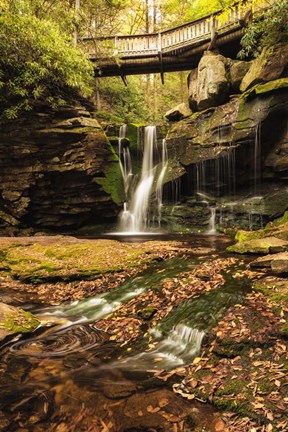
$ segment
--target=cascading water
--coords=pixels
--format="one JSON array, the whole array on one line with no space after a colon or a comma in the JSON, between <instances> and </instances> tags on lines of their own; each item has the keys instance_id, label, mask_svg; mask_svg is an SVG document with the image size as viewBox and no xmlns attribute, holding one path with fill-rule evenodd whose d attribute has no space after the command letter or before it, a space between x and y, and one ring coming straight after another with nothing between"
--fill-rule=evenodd
<instances>
[{"instance_id":1,"label":"cascading water","mask_svg":"<svg viewBox=\"0 0 288 432\"><path fill-rule=\"evenodd\" d=\"M158 226L162 225L161 224L161 214L162 210L163 194L163 187L164 177L167 169L168 163L168 154L167 150L166 141L167 140L163 139L162 144L162 160L161 165L162 165L160 173L157 181L156 188L156 193L158 220Z\"/></svg>"},{"instance_id":2,"label":"cascading water","mask_svg":"<svg viewBox=\"0 0 288 432\"><path fill-rule=\"evenodd\" d=\"M208 229L207 234L216 234L217 232L215 224L216 222L216 208L214 207L209 207L210 211L210 214L209 225Z\"/></svg>"},{"instance_id":3,"label":"cascading water","mask_svg":"<svg viewBox=\"0 0 288 432\"><path fill-rule=\"evenodd\" d=\"M255 195L259 192L260 184L261 164L261 131L260 126L261 125L257 124L255 132L254 153L254 191Z\"/></svg>"},{"instance_id":4,"label":"cascading water","mask_svg":"<svg viewBox=\"0 0 288 432\"><path fill-rule=\"evenodd\" d=\"M154 126L145 126L143 156L141 176L135 190L131 192L131 201L124 204L124 208L120 216L120 228L121 232L131 233L139 233L147 230L149 226L149 218L150 198L153 190L154 182L156 181L155 189L158 215L158 223L160 226L161 218L162 196L162 189L166 168L167 170L167 151L165 141L163 141L162 148L162 156L161 164L154 162L154 152L157 144L156 127Z\"/></svg>"},{"instance_id":5,"label":"cascading water","mask_svg":"<svg viewBox=\"0 0 288 432\"><path fill-rule=\"evenodd\" d=\"M127 145L123 145L123 142L126 136L127 129L127 125L125 124L120 127L118 141L119 163L123 179L125 195L127 197L128 192L131 181L133 176L132 169L131 157L130 153L129 148Z\"/></svg>"}]
</instances>

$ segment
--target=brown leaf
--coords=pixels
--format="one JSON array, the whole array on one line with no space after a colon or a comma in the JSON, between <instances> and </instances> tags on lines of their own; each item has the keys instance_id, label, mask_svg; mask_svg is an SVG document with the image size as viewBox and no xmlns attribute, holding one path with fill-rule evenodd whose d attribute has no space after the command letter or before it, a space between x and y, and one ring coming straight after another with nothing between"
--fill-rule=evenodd
<instances>
[{"instance_id":1,"label":"brown leaf","mask_svg":"<svg viewBox=\"0 0 288 432\"><path fill-rule=\"evenodd\" d=\"M169 403L169 400L167 398L163 398L159 401L159 405L161 408L165 406Z\"/></svg>"}]
</instances>

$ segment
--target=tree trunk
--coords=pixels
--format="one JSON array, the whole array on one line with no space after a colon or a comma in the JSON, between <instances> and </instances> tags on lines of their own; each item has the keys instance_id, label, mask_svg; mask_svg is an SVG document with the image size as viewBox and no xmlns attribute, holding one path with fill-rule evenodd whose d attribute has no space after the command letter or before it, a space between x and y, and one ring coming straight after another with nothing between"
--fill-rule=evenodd
<instances>
[{"instance_id":1,"label":"tree trunk","mask_svg":"<svg viewBox=\"0 0 288 432\"><path fill-rule=\"evenodd\" d=\"M76 47L78 43L78 25L77 20L78 14L80 7L80 0L75 0L75 16L76 20L74 36L74 46Z\"/></svg>"}]
</instances>

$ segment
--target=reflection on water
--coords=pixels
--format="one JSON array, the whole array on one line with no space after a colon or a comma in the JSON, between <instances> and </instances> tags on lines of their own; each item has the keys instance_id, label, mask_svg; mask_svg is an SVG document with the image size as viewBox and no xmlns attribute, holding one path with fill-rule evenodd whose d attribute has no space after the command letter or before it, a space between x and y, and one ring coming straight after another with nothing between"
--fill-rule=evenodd
<instances>
[{"instance_id":1,"label":"reflection on water","mask_svg":"<svg viewBox=\"0 0 288 432\"><path fill-rule=\"evenodd\" d=\"M88 324L78 324L67 328L63 328L58 330L54 328L48 330L36 337L31 337L27 340L21 340L15 343L10 346L10 351L14 353L18 356L37 357L63 357L68 355L87 351L95 348L99 348L108 337L104 332Z\"/></svg>"}]
</instances>

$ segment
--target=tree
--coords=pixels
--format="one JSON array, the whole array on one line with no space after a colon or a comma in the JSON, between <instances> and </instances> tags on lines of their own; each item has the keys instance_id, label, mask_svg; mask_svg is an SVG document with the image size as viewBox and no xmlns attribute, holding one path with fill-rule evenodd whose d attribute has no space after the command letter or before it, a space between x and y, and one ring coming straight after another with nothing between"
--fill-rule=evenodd
<instances>
[{"instance_id":1,"label":"tree","mask_svg":"<svg viewBox=\"0 0 288 432\"><path fill-rule=\"evenodd\" d=\"M91 93L91 81L93 74L93 68L83 52L73 47L70 34L63 32L60 25L42 17L40 13L35 13L36 2L24 1L1 2L0 27L0 102L3 110L1 115L2 119L13 119L23 110L30 110L35 100L45 99L50 105L54 105L70 98L78 92L87 95Z\"/></svg>"},{"instance_id":2,"label":"tree","mask_svg":"<svg viewBox=\"0 0 288 432\"><path fill-rule=\"evenodd\" d=\"M280 42L288 41L288 15L287 0L279 0L272 3L269 9L260 14L258 14L251 24L247 28L244 36L241 41L242 49L239 54L240 59L248 56L257 57L265 47L271 47Z\"/></svg>"}]
</instances>

